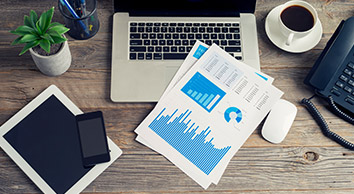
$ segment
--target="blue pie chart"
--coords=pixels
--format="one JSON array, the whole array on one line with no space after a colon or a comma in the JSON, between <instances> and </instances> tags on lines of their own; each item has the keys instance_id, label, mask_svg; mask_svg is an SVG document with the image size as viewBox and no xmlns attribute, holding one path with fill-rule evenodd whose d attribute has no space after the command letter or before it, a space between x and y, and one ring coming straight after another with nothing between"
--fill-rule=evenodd
<instances>
[{"instance_id":1,"label":"blue pie chart","mask_svg":"<svg viewBox=\"0 0 354 194\"><path fill-rule=\"evenodd\" d=\"M230 107L225 111L224 116L225 120L228 122L230 122L231 119L230 114L234 112L235 114L236 112L236 117L235 119L237 123L241 122L242 118L242 114L241 110L237 109L239 108L234 107Z\"/></svg>"}]
</instances>

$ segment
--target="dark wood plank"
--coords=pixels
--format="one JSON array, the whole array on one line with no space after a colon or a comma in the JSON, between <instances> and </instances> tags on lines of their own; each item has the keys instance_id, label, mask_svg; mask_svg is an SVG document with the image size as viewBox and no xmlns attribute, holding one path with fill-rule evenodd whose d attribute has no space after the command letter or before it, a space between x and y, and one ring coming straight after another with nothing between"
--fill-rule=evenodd
<instances>
[{"instance_id":1,"label":"dark wood plank","mask_svg":"<svg viewBox=\"0 0 354 194\"><path fill-rule=\"evenodd\" d=\"M53 18L53 21L63 23L64 25L64 19L60 12L58 8L58 1L36 0L27 1L23 0L13 0L15 1L7 0L3 0L0 2L0 6L6 8L2 14L7 17L2 17L1 25L2 24L1 30L12 30L16 29L19 25L23 25L23 15L29 15L30 10L34 10L39 15L43 12L54 6L55 10ZM101 26L100 27L100 31L105 32L111 32L111 20L110 16L113 15L113 2L110 0L99 0L97 4L97 11Z\"/></svg>"},{"instance_id":2,"label":"dark wood plank","mask_svg":"<svg viewBox=\"0 0 354 194\"><path fill-rule=\"evenodd\" d=\"M267 191L271 193L281 191L309 191L318 189L321 191L331 191L344 190L349 192L354 190L354 184L352 180L352 173L354 158L353 154L343 154L343 149L338 147L330 148L309 147L287 148L278 147L276 148L241 148L231 161L226 170L220 182L217 186L211 185L207 192L226 192ZM144 150L126 149L124 154L93 182L85 190L85 192L138 192L151 192L162 193L170 191L183 192L203 192L203 189L194 182L175 166L163 157L150 150ZM1 165L7 168L1 168L1 174L5 175L0 180L6 185L2 185L1 189L6 192L35 192L39 190L32 184L13 162L6 157L0 157Z\"/></svg>"},{"instance_id":3,"label":"dark wood plank","mask_svg":"<svg viewBox=\"0 0 354 194\"><path fill-rule=\"evenodd\" d=\"M13 70L10 75L0 79L0 86L3 92L0 95L1 109L11 112L0 118L0 123L4 123L12 114L24 106L42 91L51 84L56 84L79 108L92 111L102 109L110 119L107 120L109 127L112 127L117 134L123 133L127 129L131 133L148 113L154 107L155 103L114 103L109 100L109 88L105 88L109 80L107 70L88 71L84 70L72 70L59 77L49 78L41 74L37 71L21 70ZM297 105L299 112L288 138L293 138L284 142L285 145L309 146L318 146L323 145L332 146L336 144L323 137L317 125L308 114L307 110L298 103L304 97L308 97L313 94L310 90L305 88L303 84L299 84L304 76L303 70L294 69L287 75L286 70L274 70L270 69L269 72L278 72L275 77L276 78L274 84L279 88L285 92L284 99L291 101ZM323 101L315 101L323 115L328 121L331 127L348 138L353 140L350 129L353 127L345 122L339 119L327 110ZM257 137L251 136L250 140L254 138L262 140L260 141L249 141L244 145L261 146L270 146L261 139L258 133ZM130 144L134 143L134 134L126 136L125 140ZM296 140L300 138L296 134L301 134L302 140ZM290 79L297 76L300 77L296 80ZM114 129L118 127L118 132ZM294 130L294 136L291 135ZM42 81L45 77L45 82Z\"/></svg>"},{"instance_id":4,"label":"dark wood plank","mask_svg":"<svg viewBox=\"0 0 354 194\"><path fill-rule=\"evenodd\" d=\"M82 70L70 68L69 71L58 77L48 77L40 73L38 69L28 70L11 70L0 72L0 87L2 91L0 94L0 99L1 109L7 109L14 108L18 109L26 104L51 84L55 84L78 106L82 108L98 108L139 107L143 107L147 106L152 108L155 103L113 103L110 99L110 70L102 69ZM310 97L313 93L310 89L305 86L302 82L309 70L307 69L299 68L283 68L279 69L265 69L264 72L275 78L274 85L284 92L283 98L299 105L298 102L304 97Z\"/></svg>"},{"instance_id":5,"label":"dark wood plank","mask_svg":"<svg viewBox=\"0 0 354 194\"><path fill-rule=\"evenodd\" d=\"M334 147L338 145L324 136L315 122L309 117L307 112L304 108L300 108L299 113L286 139L279 145L269 143L261 137L260 131L262 124L252 133L250 137L243 146L248 148L265 147L276 147L280 146L287 147L308 146L317 147ZM148 150L148 148L135 141L136 135L133 131L151 110L150 108L131 108L127 109L123 108L117 109L81 109L85 112L89 112L98 110L102 110L105 117L105 121L107 130L107 134L117 145L123 149L144 149ZM323 108L319 109L322 111L333 131L344 136L350 141L354 141L354 136L350 129L352 129L351 125L338 119L330 112ZM1 113L0 116L1 121L7 121L17 110L12 111L6 111L6 113Z\"/></svg>"}]
</instances>

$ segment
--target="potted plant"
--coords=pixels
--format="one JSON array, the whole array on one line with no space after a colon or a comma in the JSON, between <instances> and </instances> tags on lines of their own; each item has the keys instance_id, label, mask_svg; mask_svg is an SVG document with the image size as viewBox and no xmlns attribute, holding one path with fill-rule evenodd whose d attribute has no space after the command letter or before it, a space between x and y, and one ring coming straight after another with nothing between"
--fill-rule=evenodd
<instances>
[{"instance_id":1,"label":"potted plant","mask_svg":"<svg viewBox=\"0 0 354 194\"><path fill-rule=\"evenodd\" d=\"M22 50L19 55L23 54L29 50L32 57L36 65L43 74L50 76L57 76L62 74L68 70L70 66L71 62L71 55L66 38L63 34L70 30L63 25L59 23L55 22L52 23L52 19L54 12L54 7L45 12L44 11L38 19L38 17L35 11L31 10L29 16L25 15L24 18L24 25L20 26L15 30L10 32L20 36L12 42L12 45L21 44L26 44Z\"/></svg>"}]
</instances>

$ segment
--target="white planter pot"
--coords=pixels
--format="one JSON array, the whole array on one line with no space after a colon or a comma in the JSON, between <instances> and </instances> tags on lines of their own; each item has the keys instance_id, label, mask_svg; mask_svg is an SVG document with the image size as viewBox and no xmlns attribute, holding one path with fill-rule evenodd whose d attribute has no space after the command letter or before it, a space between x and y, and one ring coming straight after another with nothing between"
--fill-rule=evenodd
<instances>
[{"instance_id":1,"label":"white planter pot","mask_svg":"<svg viewBox=\"0 0 354 194\"><path fill-rule=\"evenodd\" d=\"M44 56L40 55L32 50L32 49L33 48L29 49L33 60L40 71L44 74L48 76L57 76L62 74L68 70L71 64L72 59L68 44L68 41L65 41L62 46L61 48L56 54L48 56Z\"/></svg>"}]
</instances>

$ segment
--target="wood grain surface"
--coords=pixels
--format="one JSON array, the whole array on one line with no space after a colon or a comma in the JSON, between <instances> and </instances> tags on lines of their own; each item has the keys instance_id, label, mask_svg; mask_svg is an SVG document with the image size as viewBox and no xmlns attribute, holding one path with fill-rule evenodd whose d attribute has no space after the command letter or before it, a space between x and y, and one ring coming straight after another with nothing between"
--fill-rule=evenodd
<instances>
[{"instance_id":1,"label":"wood grain surface","mask_svg":"<svg viewBox=\"0 0 354 194\"><path fill-rule=\"evenodd\" d=\"M98 0L98 15L100 22L100 30L92 39L81 41L68 38L73 60L70 70L58 77L48 77L40 73L28 53L18 57L22 47L9 45L17 37L8 32L23 24L23 17L32 9L40 13L55 5L54 21L64 23L57 7L57 1L49 0L0 0L0 6L2 11L0 23L0 126L51 84L55 84L84 112L100 110L104 113L108 136L123 150L123 155L85 189L83 193L171 193L220 193L227 194L231 193L264 194L274 193L287 194L318 194L327 193L331 194L354 193L354 152L343 148L323 135L315 122L303 106L299 102L302 98L312 96L312 91L302 83L305 77L341 20L354 15L354 0L316 0L308 0L316 9L323 26L323 34L320 43L310 51L300 54L288 53L279 49L270 42L265 33L265 19L270 10L287 0L257 0L256 13L261 70L275 78L274 85L285 92L283 98L295 104L298 109L297 117L286 139L280 144L271 144L262 138L259 126L232 159L218 185L211 185L208 190L204 190L174 165L162 156L135 141L136 135L133 131L154 107L156 103L113 103L110 99L110 79L113 0ZM39 193L41 192L4 152L0 148L0 193ZM315 101L332 130L354 142L354 127L340 119L328 111L326 103L321 100Z\"/></svg>"}]
</instances>

